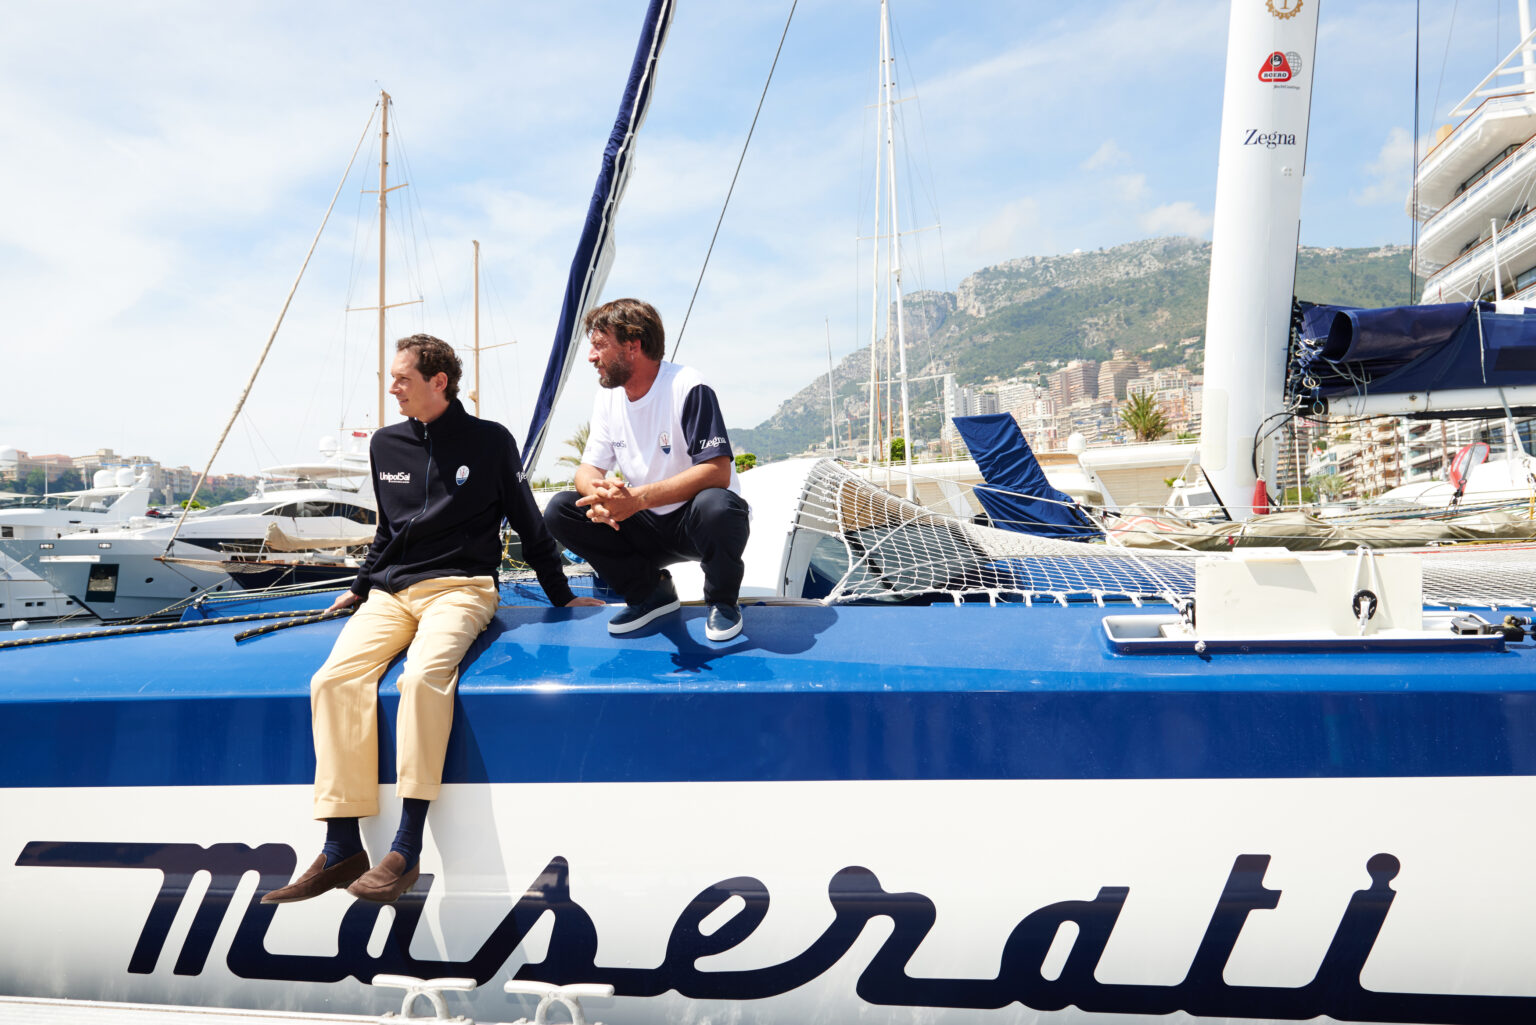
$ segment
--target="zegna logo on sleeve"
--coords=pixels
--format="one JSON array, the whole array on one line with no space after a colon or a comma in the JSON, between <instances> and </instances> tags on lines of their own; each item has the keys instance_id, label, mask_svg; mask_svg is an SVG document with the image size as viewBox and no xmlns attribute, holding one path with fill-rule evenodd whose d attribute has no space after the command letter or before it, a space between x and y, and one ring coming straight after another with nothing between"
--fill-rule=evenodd
<instances>
[{"instance_id":1,"label":"zegna logo on sleeve","mask_svg":"<svg viewBox=\"0 0 1536 1025\"><path fill-rule=\"evenodd\" d=\"M397 484L409 484L411 479L411 475L409 471L389 472L380 471L377 476L381 482Z\"/></svg>"}]
</instances>

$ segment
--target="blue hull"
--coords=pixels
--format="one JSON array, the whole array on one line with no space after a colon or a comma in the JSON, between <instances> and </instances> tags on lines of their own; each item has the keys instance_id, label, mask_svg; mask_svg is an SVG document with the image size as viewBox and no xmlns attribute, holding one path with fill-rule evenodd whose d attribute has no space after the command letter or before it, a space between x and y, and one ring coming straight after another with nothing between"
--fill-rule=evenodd
<instances>
[{"instance_id":1,"label":"blue hull","mask_svg":"<svg viewBox=\"0 0 1536 1025\"><path fill-rule=\"evenodd\" d=\"M43 994L377 1012L391 1000L363 984L378 972L477 978L477 1017L515 1018L492 984L501 977L613 984L619 991L604 1020L662 1021L749 1004L750 1020L910 1020L913 1005L944 1009L934 1021L971 1021L961 1009L995 1008L1005 1022L1063 1008L1123 1014L1421 1022L1521 1022L1536 1019L1529 973L1447 967L1457 985L1417 993L1401 971L1372 986L1373 955L1389 965L1406 921L1421 952L1446 945L1421 923L1426 898L1454 917L1476 913L1486 848L1526 859L1536 842L1517 809L1536 770L1536 644L1495 642L1460 650L1369 651L1301 645L1197 654L1117 648L1102 628L1106 615L1157 615L1165 609L973 606L749 606L744 634L725 646L705 641L700 608L619 641L606 633L606 609L505 608L465 660L431 867L383 927L377 908L332 894L290 913L255 903L310 857L307 791L313 773L307 684L341 627L333 621L234 642L247 623L0 650L0 792L12 823L0 894L34 908L43 925L0 937L6 962L52 969L34 983L0 973L3 985ZM1331 885L1292 985L1242 985L1240 936ZM1159 885L1189 912L1167 926L1189 942L1170 984L1147 984L1115 959ZM749 949L773 890L787 899L816 896L832 917L734 972L693 962ZM110 869L158 869L159 894L89 888ZM381 684L382 770L392 780L397 664ZM117 936L90 966L71 961L90 920L112 920ZM288 916L336 939L330 953L296 953ZM1499 949L1519 950L1531 931L1526 915L1489 927ZM620 957L609 945L627 929L649 930L655 952ZM959 959L946 970L923 971L922 952L944 948L945 927ZM537 922L555 914L542 957L524 947ZM862 969L843 966L857 942L878 953ZM1448 860L1461 884L1431 889ZM1161 935L1127 963L1156 960ZM1076 928L1068 956L1051 937ZM985 924L991 904L1013 931ZM1297 864L1329 866L1298 881ZM1418 811L1447 822L1442 838ZM1399 889L1411 903L1390 916Z\"/></svg>"}]
</instances>

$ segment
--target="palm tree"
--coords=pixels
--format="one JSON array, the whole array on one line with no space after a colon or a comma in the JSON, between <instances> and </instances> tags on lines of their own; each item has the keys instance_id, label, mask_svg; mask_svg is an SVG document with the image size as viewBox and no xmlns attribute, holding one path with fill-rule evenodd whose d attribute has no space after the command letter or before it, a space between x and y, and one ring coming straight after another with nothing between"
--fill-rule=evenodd
<instances>
[{"instance_id":1,"label":"palm tree","mask_svg":"<svg viewBox=\"0 0 1536 1025\"><path fill-rule=\"evenodd\" d=\"M1122 424L1133 433L1136 440L1142 442L1155 440L1168 432L1169 424L1163 411L1151 394L1138 392L1130 395L1119 411L1119 418Z\"/></svg>"},{"instance_id":2,"label":"palm tree","mask_svg":"<svg viewBox=\"0 0 1536 1025\"><path fill-rule=\"evenodd\" d=\"M559 457L558 464L576 467L581 465L581 457L585 449L590 433L590 422L581 425L572 436L565 440L564 444L574 450L574 454L567 454Z\"/></svg>"}]
</instances>

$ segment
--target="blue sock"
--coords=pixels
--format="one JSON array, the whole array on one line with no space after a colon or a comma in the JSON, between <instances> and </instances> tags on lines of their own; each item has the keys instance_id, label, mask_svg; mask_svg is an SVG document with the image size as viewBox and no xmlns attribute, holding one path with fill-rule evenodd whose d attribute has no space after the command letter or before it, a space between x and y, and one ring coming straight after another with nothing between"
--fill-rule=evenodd
<instances>
[{"instance_id":1,"label":"blue sock","mask_svg":"<svg viewBox=\"0 0 1536 1025\"><path fill-rule=\"evenodd\" d=\"M405 859L407 870L418 862L424 841L424 829L430 801L424 799L404 798L402 802L402 813L399 828L390 849L402 855Z\"/></svg>"},{"instance_id":2,"label":"blue sock","mask_svg":"<svg viewBox=\"0 0 1536 1025\"><path fill-rule=\"evenodd\" d=\"M344 817L326 819L327 831L326 838L322 851L326 859L325 868L332 867L341 860L363 851L358 817Z\"/></svg>"}]
</instances>

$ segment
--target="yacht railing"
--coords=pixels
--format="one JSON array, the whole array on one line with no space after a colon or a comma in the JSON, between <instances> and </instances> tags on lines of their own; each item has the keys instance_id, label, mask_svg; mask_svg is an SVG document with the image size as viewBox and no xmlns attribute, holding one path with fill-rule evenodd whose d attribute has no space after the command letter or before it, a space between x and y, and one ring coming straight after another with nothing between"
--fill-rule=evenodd
<instances>
[{"instance_id":1,"label":"yacht railing","mask_svg":"<svg viewBox=\"0 0 1536 1025\"><path fill-rule=\"evenodd\" d=\"M1421 246L1423 242L1423 235L1428 234L1435 228L1435 222L1444 222L1452 212L1491 185L1495 178L1512 169L1516 161L1524 155L1536 151L1532 144L1536 139L1535 133L1516 149L1509 154L1459 195L1436 211L1429 217L1421 234Z\"/></svg>"},{"instance_id":2,"label":"yacht railing","mask_svg":"<svg viewBox=\"0 0 1536 1025\"><path fill-rule=\"evenodd\" d=\"M1430 284L1433 278L1449 278L1469 267L1473 257L1481 255L1485 247L1491 246L1492 238L1483 240L1434 272L1430 275L1431 281L1427 281L1422 295L1428 295ZM1515 240L1530 241L1529 237L1522 237L1536 221L1531 218L1536 210L1529 210L1501 230L1499 237L1500 245L1504 246ZM1501 253L1502 259L1507 259L1509 254Z\"/></svg>"}]
</instances>

